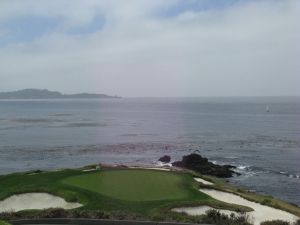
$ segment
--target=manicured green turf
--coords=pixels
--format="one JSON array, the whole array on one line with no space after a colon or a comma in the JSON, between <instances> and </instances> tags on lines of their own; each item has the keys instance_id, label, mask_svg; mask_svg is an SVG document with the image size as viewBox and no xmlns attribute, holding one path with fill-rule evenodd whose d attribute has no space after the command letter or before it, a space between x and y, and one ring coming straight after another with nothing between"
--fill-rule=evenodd
<instances>
[{"instance_id":1,"label":"manicured green turf","mask_svg":"<svg viewBox=\"0 0 300 225\"><path fill-rule=\"evenodd\" d=\"M188 198L189 194L183 183L184 183L183 176L173 173L163 171L145 170L113 170L111 171L100 171L96 173L88 174L84 174L77 176L69 177L63 180L64 183L95 192L114 198L129 201L141 201L164 200L181 199Z\"/></svg>"}]
</instances>

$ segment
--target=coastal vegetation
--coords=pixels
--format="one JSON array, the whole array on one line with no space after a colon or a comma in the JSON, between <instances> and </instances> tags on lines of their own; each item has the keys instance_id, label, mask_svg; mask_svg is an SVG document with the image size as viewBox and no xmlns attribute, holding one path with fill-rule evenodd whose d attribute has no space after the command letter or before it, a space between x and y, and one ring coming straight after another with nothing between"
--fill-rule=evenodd
<instances>
[{"instance_id":1,"label":"coastal vegetation","mask_svg":"<svg viewBox=\"0 0 300 225\"><path fill-rule=\"evenodd\" d=\"M289 225L289 223L285 221L279 220L275 220L271 221L267 221L260 224L262 225ZM300 225L300 220L299 220L297 221L292 225Z\"/></svg>"},{"instance_id":2,"label":"coastal vegetation","mask_svg":"<svg viewBox=\"0 0 300 225\"><path fill-rule=\"evenodd\" d=\"M0 225L10 225L10 224L4 221L0 220Z\"/></svg>"}]
</instances>

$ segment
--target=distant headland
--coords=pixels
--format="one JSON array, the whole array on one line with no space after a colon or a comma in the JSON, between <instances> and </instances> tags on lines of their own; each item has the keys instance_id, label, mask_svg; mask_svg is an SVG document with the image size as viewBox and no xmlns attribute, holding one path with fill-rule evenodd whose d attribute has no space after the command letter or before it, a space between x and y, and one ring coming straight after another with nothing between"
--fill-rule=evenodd
<instances>
[{"instance_id":1,"label":"distant headland","mask_svg":"<svg viewBox=\"0 0 300 225\"><path fill-rule=\"evenodd\" d=\"M21 90L8 92L0 92L0 99L92 99L113 98L122 98L118 96L112 96L104 94L85 93L69 94L63 94L60 92L56 91L52 91L45 89L25 89Z\"/></svg>"}]
</instances>

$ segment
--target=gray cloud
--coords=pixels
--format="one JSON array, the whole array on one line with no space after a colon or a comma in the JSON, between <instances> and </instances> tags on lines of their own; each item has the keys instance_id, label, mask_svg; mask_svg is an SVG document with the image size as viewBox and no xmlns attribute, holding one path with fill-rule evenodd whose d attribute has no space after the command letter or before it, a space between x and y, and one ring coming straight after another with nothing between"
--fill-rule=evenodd
<instances>
[{"instance_id":1,"label":"gray cloud","mask_svg":"<svg viewBox=\"0 0 300 225\"><path fill-rule=\"evenodd\" d=\"M300 53L299 40L300 2L295 0L279 1L249 1L221 9L199 10L200 11L185 10L173 16L157 16L156 12L174 5L177 1L129 1L130 5L118 1L71 1L43 1L43 4L35 4L37 1L4 1L0 3L0 22L22 15L35 15L61 18L62 22L56 29L29 42L11 43L0 47L0 90L9 90L29 87L46 88L70 93L82 91L100 92L125 96L217 96L299 95L300 71L299 65ZM91 22L93 17L100 13L105 19L105 26L100 31L79 35L70 35L65 32L65 27L76 27ZM0 29L0 36L6 34Z\"/></svg>"}]
</instances>

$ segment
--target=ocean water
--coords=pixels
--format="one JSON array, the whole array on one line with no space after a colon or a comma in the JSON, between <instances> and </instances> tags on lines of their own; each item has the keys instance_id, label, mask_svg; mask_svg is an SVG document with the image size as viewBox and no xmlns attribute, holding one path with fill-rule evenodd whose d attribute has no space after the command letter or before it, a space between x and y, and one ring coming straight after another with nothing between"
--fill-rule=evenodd
<instances>
[{"instance_id":1,"label":"ocean water","mask_svg":"<svg viewBox=\"0 0 300 225\"><path fill-rule=\"evenodd\" d=\"M149 165L156 164L159 157L166 154L170 155L173 161L179 159L185 154L196 152L208 158L215 163L235 165L242 175L228 179L233 183L262 194L271 195L300 206L300 98L164 98L124 98L122 99L85 100L0 100L0 174L35 169L54 169L70 167L77 167L93 163L112 163L136 165ZM271 111L266 112L267 105Z\"/></svg>"}]
</instances>

